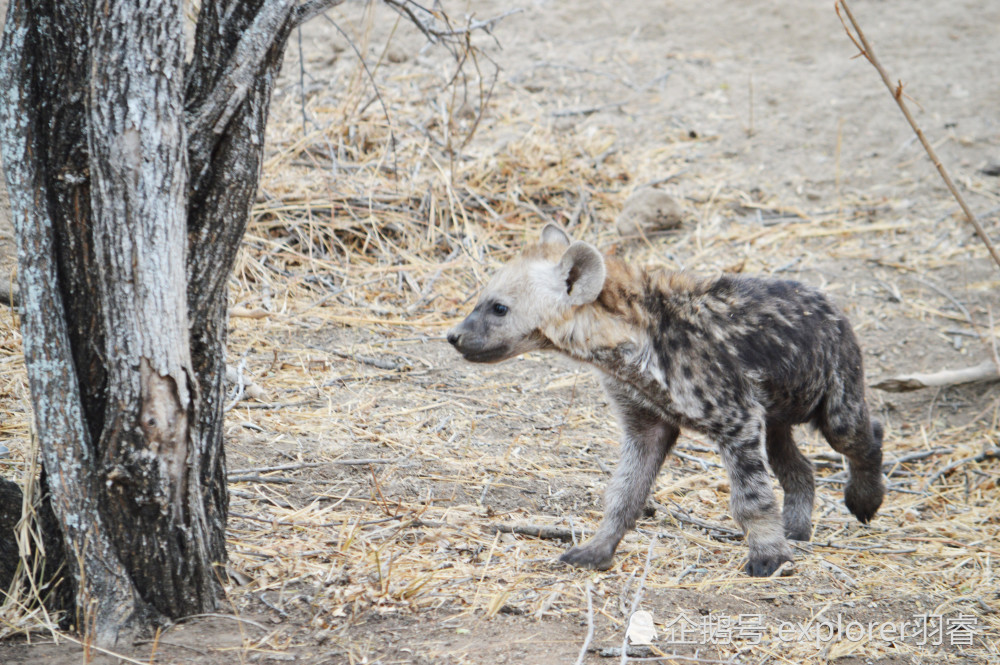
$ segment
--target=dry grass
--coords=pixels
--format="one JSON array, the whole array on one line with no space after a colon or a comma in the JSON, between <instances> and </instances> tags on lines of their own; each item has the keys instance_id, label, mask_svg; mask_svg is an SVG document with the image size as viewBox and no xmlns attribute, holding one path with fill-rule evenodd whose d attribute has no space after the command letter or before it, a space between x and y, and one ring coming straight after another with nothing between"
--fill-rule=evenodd
<instances>
[{"instance_id":1,"label":"dry grass","mask_svg":"<svg viewBox=\"0 0 1000 665\"><path fill-rule=\"evenodd\" d=\"M910 278L964 265L985 266L986 252L946 217L947 200L923 210L920 219L901 219L890 201L844 197L828 210L800 210L756 192L733 191L718 179L692 172L668 185L691 206L685 228L666 236L624 243L613 233L613 215L636 186L682 172L694 140L678 135L649 146L620 146L613 131L578 132L544 124L509 91L499 93L474 139L461 154L448 154L448 133L470 132L478 109L443 111L439 79L403 66L382 87L397 144L390 150L389 123L375 104L360 112L364 79L359 74L339 104L308 96L309 132L304 136L296 95L275 101L261 193L232 282L231 357L266 391L269 401L236 402L228 417L231 464L245 480L232 482L230 602L236 611L264 606L288 623L244 648L272 654L305 643L359 659L365 648L349 631L353 622L376 616L418 620L430 615L447 627L503 615L519 615L526 626L544 620L586 621L588 580L605 641L620 639L623 617L652 547L645 592L661 623L700 604L725 614L761 613L769 626L842 612L881 621L909 619L915 613L975 615L977 642L963 652L899 642L780 643L719 645L707 658L818 664L837 657L929 657L941 662L997 657L1000 619L995 567L1000 551L1000 461L968 461L929 484L935 472L1000 441L996 392L974 388L957 395L972 405L949 410L925 396L891 405L873 394L875 407L890 417L886 451L890 494L872 526L860 527L842 505L843 462L809 434L802 445L820 469L814 542L799 547L792 577L752 580L739 571L745 548L727 511L728 486L709 441L687 437L660 477L654 498L662 508L623 542L613 570L598 575L552 565L564 543L494 531L499 522L560 526L582 539L600 521L599 499L616 452L616 429L589 373L556 360L534 356L497 366L465 367L441 343L442 331L464 315L487 268L533 238L544 221L562 222L577 235L643 263L652 261L704 271L734 270L785 275L823 285L841 301L869 346L893 347L911 324L915 345L946 344L947 330L969 323L947 298ZM13 457L2 462L5 476L21 474L29 463L27 395L16 328L7 319L0 348L6 435ZM996 303L997 275L985 268L961 294L984 340L997 333L985 325L985 303ZM5 609L5 634L37 620Z\"/></svg>"},{"instance_id":2,"label":"dry grass","mask_svg":"<svg viewBox=\"0 0 1000 665\"><path fill-rule=\"evenodd\" d=\"M235 322L234 349L253 347L256 357L286 360L254 369L281 399L314 399L312 406L244 414L265 432L305 443L296 459L331 461L330 488L289 498L284 484L247 486L233 508L253 518L233 519L233 565L253 581L232 591L236 597L261 596L304 610L319 633L336 642L345 623L374 613L418 617L434 609L456 618L517 614L531 619L585 616L584 582L594 581L598 614L616 625L623 621L618 599L642 565L650 534L658 534L648 586L667 598L673 589L727 596L794 597L799 617L820 616L824 607L868 607L870 616L901 620L901 611L975 615L985 636L969 654L996 653L998 461L968 462L929 486L934 471L997 443L997 402L960 425L943 426L932 418L891 431L887 444L890 498L872 528L860 528L842 507L843 462L812 438L804 446L821 469L814 544L801 546L794 577L752 581L738 571L745 547L727 513L728 488L716 459L701 439L664 473L654 497L673 514L659 514L626 540L612 572L592 575L551 566L563 543L495 532L497 522L563 526L582 538L599 521L598 499L614 454L616 432L587 372L536 357L492 368L463 367L450 357L439 335L465 312L486 267L532 239L544 221L557 221L604 247L620 244L609 222L634 186L680 171L687 142L679 140L650 149L607 153L617 141L611 132L582 135L528 123L498 100L492 121L523 127L523 133L497 150L452 160L418 131L401 138L394 157L386 154L387 132L381 117L356 118L325 142L356 138L343 149L352 178L330 179L331 163L305 158L293 124L277 126L274 156L240 270L237 302L257 305L264 286L277 316ZM618 247L637 261L665 260L677 267L781 273L824 284L844 302L862 334L886 328L883 291L901 280L986 254L960 233L926 220L892 219L890 201L842 200L835 210L806 212L694 177L675 187L694 212L680 233ZM942 326L963 318L942 295L907 282L899 316ZM780 656L798 663L846 655L884 657L891 649L878 643L794 644ZM394 103L394 123L427 128L421 105ZM337 468L338 457L384 458L386 465ZM926 234L940 238L936 253L914 252L913 239ZM313 469L274 474L313 488ZM908 602L893 615L873 610L902 598ZM987 271L979 295L997 288L996 276ZM719 526L713 530L683 522L687 516ZM896 654L933 652L901 643ZM836 274L845 264L871 273ZM738 645L718 650L723 659L738 653ZM385 167L394 161L405 176L397 177ZM270 273L260 268L261 255L270 256ZM958 656L944 648L941 662Z\"/></svg>"}]
</instances>

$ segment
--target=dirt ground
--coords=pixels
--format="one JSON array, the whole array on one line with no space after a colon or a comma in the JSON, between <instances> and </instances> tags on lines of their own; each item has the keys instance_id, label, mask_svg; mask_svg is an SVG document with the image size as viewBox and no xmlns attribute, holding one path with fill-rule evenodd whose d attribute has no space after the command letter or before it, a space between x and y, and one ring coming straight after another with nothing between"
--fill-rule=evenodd
<instances>
[{"instance_id":1,"label":"dirt ground","mask_svg":"<svg viewBox=\"0 0 1000 665\"><path fill-rule=\"evenodd\" d=\"M813 541L798 547L790 576L754 580L739 572L747 550L727 510L728 484L710 440L686 435L660 475L648 514L620 546L613 569L598 574L553 563L567 542L495 531L497 525L544 525L580 540L599 523L601 495L617 456L617 428L591 371L539 353L489 367L467 365L444 343L443 332L464 316L490 266L533 238L547 220L630 260L701 272L738 271L796 279L826 289L851 317L864 349L869 386L896 374L972 366L995 357L1000 277L875 72L855 51L829 2L444 1L457 26L515 11L472 39L482 52L451 88L455 59L385 7L348 3L307 25L292 42L275 96L261 193L232 289L230 359L267 394L233 402L226 434L232 485L228 606L217 615L186 620L113 657L44 630L0 642L0 663L526 663L618 662L627 619L635 607L651 612L659 637L631 656L670 663L1000 663L1000 461L979 454L1000 444L998 384L974 384L901 394L870 390L870 404L886 427L887 502L870 526L859 525L843 507L843 461L809 430L797 433L818 474ZM903 81L917 120L990 234L1000 241L1000 5L990 1L853 2L851 6L890 75ZM30 457L28 402L15 317L0 317L4 445L12 449L0 472L20 480ZM613 222L629 195L647 185L669 192L683 208L682 227L637 241L619 238ZM592 650L576 660L592 626Z\"/></svg>"}]
</instances>

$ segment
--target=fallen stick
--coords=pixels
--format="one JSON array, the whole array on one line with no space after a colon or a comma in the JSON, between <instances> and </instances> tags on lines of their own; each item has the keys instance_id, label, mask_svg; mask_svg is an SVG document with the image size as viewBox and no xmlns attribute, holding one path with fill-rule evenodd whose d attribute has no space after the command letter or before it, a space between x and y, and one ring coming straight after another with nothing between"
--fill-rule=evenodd
<instances>
[{"instance_id":1,"label":"fallen stick","mask_svg":"<svg viewBox=\"0 0 1000 665\"><path fill-rule=\"evenodd\" d=\"M719 524L715 524L674 510L654 500L650 500L650 504L659 511L669 515L680 522L718 533L725 537L743 537L741 532Z\"/></svg>"},{"instance_id":2,"label":"fallen stick","mask_svg":"<svg viewBox=\"0 0 1000 665\"><path fill-rule=\"evenodd\" d=\"M1000 268L1000 256L975 215L957 189L943 165L911 114L903 98L903 84L899 80L894 87L889 76L879 61L861 28L855 19L845 0L835 0L835 10L848 36L861 53L875 68L944 181L947 187L962 209L964 213L996 263ZM856 34L852 34L840 12L842 6Z\"/></svg>"},{"instance_id":3,"label":"fallen stick","mask_svg":"<svg viewBox=\"0 0 1000 665\"><path fill-rule=\"evenodd\" d=\"M285 484L292 484L307 481L304 479L281 477L268 477L257 475L232 475L227 477L227 481L230 483L253 482L258 483Z\"/></svg>"},{"instance_id":4,"label":"fallen stick","mask_svg":"<svg viewBox=\"0 0 1000 665\"><path fill-rule=\"evenodd\" d=\"M616 658L620 657L634 660L639 659L646 661L680 661L714 665L733 665L737 662L733 659L727 660L709 659L696 656L691 656L673 653L662 653L650 647L641 645L633 645L625 649L618 647L607 647L594 650L600 658Z\"/></svg>"},{"instance_id":5,"label":"fallen stick","mask_svg":"<svg viewBox=\"0 0 1000 665\"><path fill-rule=\"evenodd\" d=\"M396 458L369 458L347 459L339 459L326 462L326 464L354 466L361 465L386 464L394 464L407 459L404 457L400 457Z\"/></svg>"},{"instance_id":6,"label":"fallen stick","mask_svg":"<svg viewBox=\"0 0 1000 665\"><path fill-rule=\"evenodd\" d=\"M372 357L344 352L334 349L327 351L331 354L342 358L373 366L380 369L392 371L403 371L411 368L406 364L401 364L384 358Z\"/></svg>"},{"instance_id":7,"label":"fallen stick","mask_svg":"<svg viewBox=\"0 0 1000 665\"><path fill-rule=\"evenodd\" d=\"M351 466L358 465L381 464L393 464L406 459L401 457L399 458L368 458L354 459L346 458L322 462L296 463L262 467L253 467L242 469L235 469L228 471L228 476L235 476L244 474L261 473L280 471L296 470L320 467L332 465L346 465Z\"/></svg>"},{"instance_id":8,"label":"fallen stick","mask_svg":"<svg viewBox=\"0 0 1000 665\"><path fill-rule=\"evenodd\" d=\"M558 540L566 542L573 542L573 534L569 529L544 525L520 524L509 525L505 524L498 524L493 527L495 533L513 533L543 539Z\"/></svg>"},{"instance_id":9,"label":"fallen stick","mask_svg":"<svg viewBox=\"0 0 1000 665\"><path fill-rule=\"evenodd\" d=\"M987 381L1000 379L1000 373L994 361L986 361L974 367L953 370L947 370L931 373L919 373L888 378L871 387L888 392L906 392L931 387L940 387L980 381Z\"/></svg>"},{"instance_id":10,"label":"fallen stick","mask_svg":"<svg viewBox=\"0 0 1000 665\"><path fill-rule=\"evenodd\" d=\"M272 313L262 309L252 310L245 308L235 307L230 309L228 313L230 317L258 319L266 318L272 315Z\"/></svg>"},{"instance_id":11,"label":"fallen stick","mask_svg":"<svg viewBox=\"0 0 1000 665\"><path fill-rule=\"evenodd\" d=\"M885 460L883 463L883 472L890 477L893 475L895 468L899 465L914 461L925 459L929 457L938 455L949 454L955 450L953 448L943 447L939 447L930 450L913 452L896 458Z\"/></svg>"},{"instance_id":12,"label":"fallen stick","mask_svg":"<svg viewBox=\"0 0 1000 665\"><path fill-rule=\"evenodd\" d=\"M1000 447L992 447L994 448L984 450L980 454L962 459L947 465L931 476L927 481L924 488L925 490L931 487L936 480L947 475L961 466L971 462L981 462L990 459L1000 459Z\"/></svg>"},{"instance_id":13,"label":"fallen stick","mask_svg":"<svg viewBox=\"0 0 1000 665\"><path fill-rule=\"evenodd\" d=\"M254 467L242 469L233 469L228 471L229 476L257 473L262 473L278 471L293 470L297 470L307 468L321 467L327 464L326 462L316 462L314 463L299 463L262 467Z\"/></svg>"}]
</instances>

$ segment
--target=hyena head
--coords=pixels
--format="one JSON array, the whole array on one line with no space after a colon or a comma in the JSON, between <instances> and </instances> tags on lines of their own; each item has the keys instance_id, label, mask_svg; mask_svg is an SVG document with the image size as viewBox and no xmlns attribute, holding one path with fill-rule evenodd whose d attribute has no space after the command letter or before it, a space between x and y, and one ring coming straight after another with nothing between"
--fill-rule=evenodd
<instances>
[{"instance_id":1,"label":"hyena head","mask_svg":"<svg viewBox=\"0 0 1000 665\"><path fill-rule=\"evenodd\" d=\"M570 316L575 308L594 302L602 292L606 276L604 259L598 250L585 242L575 242L558 226L549 223L543 230L540 243L500 269L484 289L475 307L465 320L447 334L448 341L469 361L487 363L498 362L534 350L552 347L545 329Z\"/></svg>"}]
</instances>

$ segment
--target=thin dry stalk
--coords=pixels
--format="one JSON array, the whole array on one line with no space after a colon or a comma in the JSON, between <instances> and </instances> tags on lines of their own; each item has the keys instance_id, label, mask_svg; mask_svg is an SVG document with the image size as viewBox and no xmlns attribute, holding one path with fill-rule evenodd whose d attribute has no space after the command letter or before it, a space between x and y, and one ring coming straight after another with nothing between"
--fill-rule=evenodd
<instances>
[{"instance_id":1,"label":"thin dry stalk","mask_svg":"<svg viewBox=\"0 0 1000 665\"><path fill-rule=\"evenodd\" d=\"M592 581L588 579L586 585L585 591L587 603L587 622L588 630L576 661L576 665L583 665L587 653L594 635L595 628L594 623L593 598L592 599L593 589Z\"/></svg>"},{"instance_id":2,"label":"thin dry stalk","mask_svg":"<svg viewBox=\"0 0 1000 665\"><path fill-rule=\"evenodd\" d=\"M835 9L848 36L862 54L875 68L894 99L950 191L962 209L965 215L988 250L996 264L1000 269L1000 256L979 221L954 184L944 166L912 115L904 99L903 84L899 80L894 87L890 78L876 56L860 26L855 19L845 0L836 0ZM840 11L842 6L855 32L854 35L848 28Z\"/></svg>"},{"instance_id":3,"label":"thin dry stalk","mask_svg":"<svg viewBox=\"0 0 1000 665\"><path fill-rule=\"evenodd\" d=\"M625 619L627 626L630 619L638 609L640 604L645 587L646 580L648 575L653 552L657 539L655 535L649 535L650 540L646 555L643 571L634 595L629 614ZM625 665L629 659L628 654L628 636L626 630L623 638L620 665Z\"/></svg>"}]
</instances>

